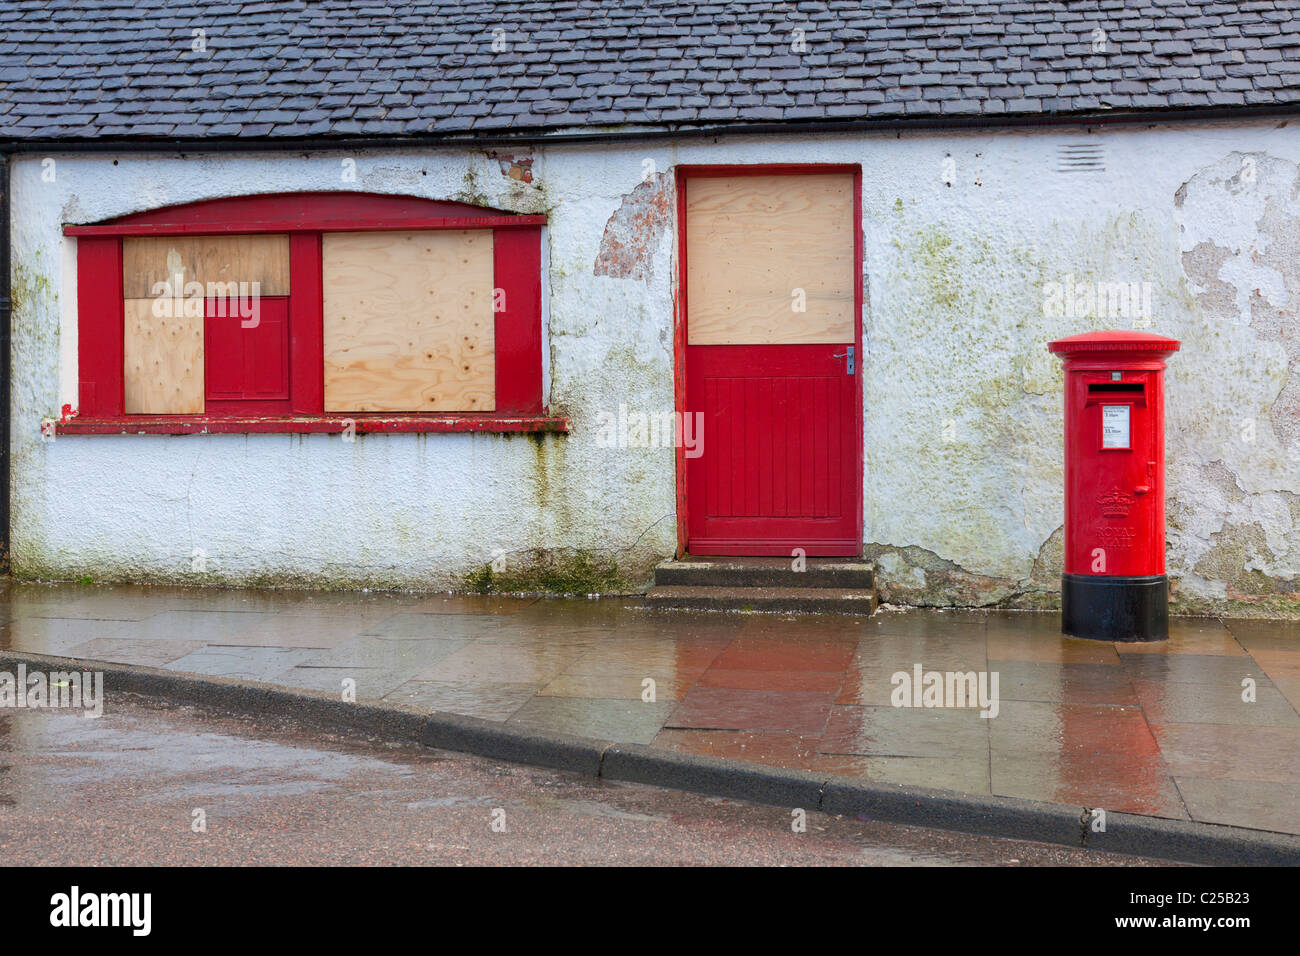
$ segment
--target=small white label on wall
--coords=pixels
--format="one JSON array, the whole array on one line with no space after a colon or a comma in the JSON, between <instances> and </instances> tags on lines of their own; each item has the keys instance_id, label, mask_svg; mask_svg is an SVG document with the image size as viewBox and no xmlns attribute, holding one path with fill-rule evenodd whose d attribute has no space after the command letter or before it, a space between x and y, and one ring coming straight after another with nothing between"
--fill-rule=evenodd
<instances>
[{"instance_id":1,"label":"small white label on wall","mask_svg":"<svg viewBox=\"0 0 1300 956\"><path fill-rule=\"evenodd\" d=\"M1102 449L1127 449L1131 447L1130 440L1130 405L1103 405L1102 410Z\"/></svg>"}]
</instances>

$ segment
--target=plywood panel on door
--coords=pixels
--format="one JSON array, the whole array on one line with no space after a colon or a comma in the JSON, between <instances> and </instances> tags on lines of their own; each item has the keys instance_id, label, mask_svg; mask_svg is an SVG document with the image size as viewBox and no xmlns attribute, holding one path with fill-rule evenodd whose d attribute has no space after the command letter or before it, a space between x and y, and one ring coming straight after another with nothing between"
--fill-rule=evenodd
<instances>
[{"instance_id":1,"label":"plywood panel on door","mask_svg":"<svg viewBox=\"0 0 1300 956\"><path fill-rule=\"evenodd\" d=\"M257 282L260 296L286 296L290 294L289 265L289 238L285 235L127 237L123 239L123 267L124 295L127 299L153 297L158 283L167 282L176 296L184 291L174 289L177 273L185 284L197 282L204 286L205 295L209 283L248 283L247 289L237 288L228 294L251 294L252 283Z\"/></svg>"},{"instance_id":2,"label":"plywood panel on door","mask_svg":"<svg viewBox=\"0 0 1300 956\"><path fill-rule=\"evenodd\" d=\"M848 173L817 175L768 175L690 178L686 182L686 246L689 251L686 271L690 300L689 345L840 343L854 338L856 265L852 236L855 204L854 177Z\"/></svg>"},{"instance_id":3,"label":"plywood panel on door","mask_svg":"<svg viewBox=\"0 0 1300 956\"><path fill-rule=\"evenodd\" d=\"M169 311L165 306L155 310L156 299L136 299L125 300L124 317L124 406L126 414L201 414L204 410L204 321L200 307L197 314L186 315L183 309L169 310L177 314L157 316L154 311Z\"/></svg>"},{"instance_id":4,"label":"plywood panel on door","mask_svg":"<svg viewBox=\"0 0 1300 956\"><path fill-rule=\"evenodd\" d=\"M492 411L495 407L495 353L493 299L493 239L491 230L450 230L427 232L328 233L323 237L324 394L326 411Z\"/></svg>"}]
</instances>

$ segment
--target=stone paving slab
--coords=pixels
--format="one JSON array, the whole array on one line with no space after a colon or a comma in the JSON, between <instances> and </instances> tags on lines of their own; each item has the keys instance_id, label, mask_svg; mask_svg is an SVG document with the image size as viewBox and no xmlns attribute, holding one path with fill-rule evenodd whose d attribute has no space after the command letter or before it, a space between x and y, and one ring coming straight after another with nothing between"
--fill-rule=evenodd
<instances>
[{"instance_id":1,"label":"stone paving slab","mask_svg":"<svg viewBox=\"0 0 1300 956\"><path fill-rule=\"evenodd\" d=\"M1300 624L1295 622L1175 618L1169 642L1149 646L1087 642L1062 637L1055 613L963 611L882 611L869 618L648 610L633 600L546 600L472 596L10 584L0 587L0 649L134 664L339 693L350 680L360 699L475 717L541 733L567 734L886 783L1087 806L1116 811L1300 834ZM919 666L927 671L992 672L999 677L998 715L983 719L976 707L893 707L894 676Z\"/></svg>"}]
</instances>

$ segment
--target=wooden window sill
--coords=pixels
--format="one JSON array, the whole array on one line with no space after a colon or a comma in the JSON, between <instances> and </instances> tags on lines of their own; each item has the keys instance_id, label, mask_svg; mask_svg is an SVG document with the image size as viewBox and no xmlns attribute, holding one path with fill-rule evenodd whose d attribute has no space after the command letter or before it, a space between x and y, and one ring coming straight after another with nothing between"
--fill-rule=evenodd
<instances>
[{"instance_id":1,"label":"wooden window sill","mask_svg":"<svg viewBox=\"0 0 1300 956\"><path fill-rule=\"evenodd\" d=\"M405 433L568 433L569 418L544 415L442 414L359 413L352 416L160 416L143 415L108 418L70 418L47 424L44 429L58 435L165 435L277 433L298 434L313 433L342 434L350 424L360 434Z\"/></svg>"}]
</instances>

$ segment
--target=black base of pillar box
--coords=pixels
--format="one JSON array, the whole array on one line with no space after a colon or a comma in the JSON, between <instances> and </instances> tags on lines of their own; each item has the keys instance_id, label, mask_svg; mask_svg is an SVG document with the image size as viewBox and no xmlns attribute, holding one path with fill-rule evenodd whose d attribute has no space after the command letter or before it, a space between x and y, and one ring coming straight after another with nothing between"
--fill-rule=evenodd
<instances>
[{"instance_id":1,"label":"black base of pillar box","mask_svg":"<svg viewBox=\"0 0 1300 956\"><path fill-rule=\"evenodd\" d=\"M1073 637L1120 642L1145 642L1165 640L1168 636L1168 585L1166 576L1114 577L1062 574L1062 633Z\"/></svg>"}]
</instances>

